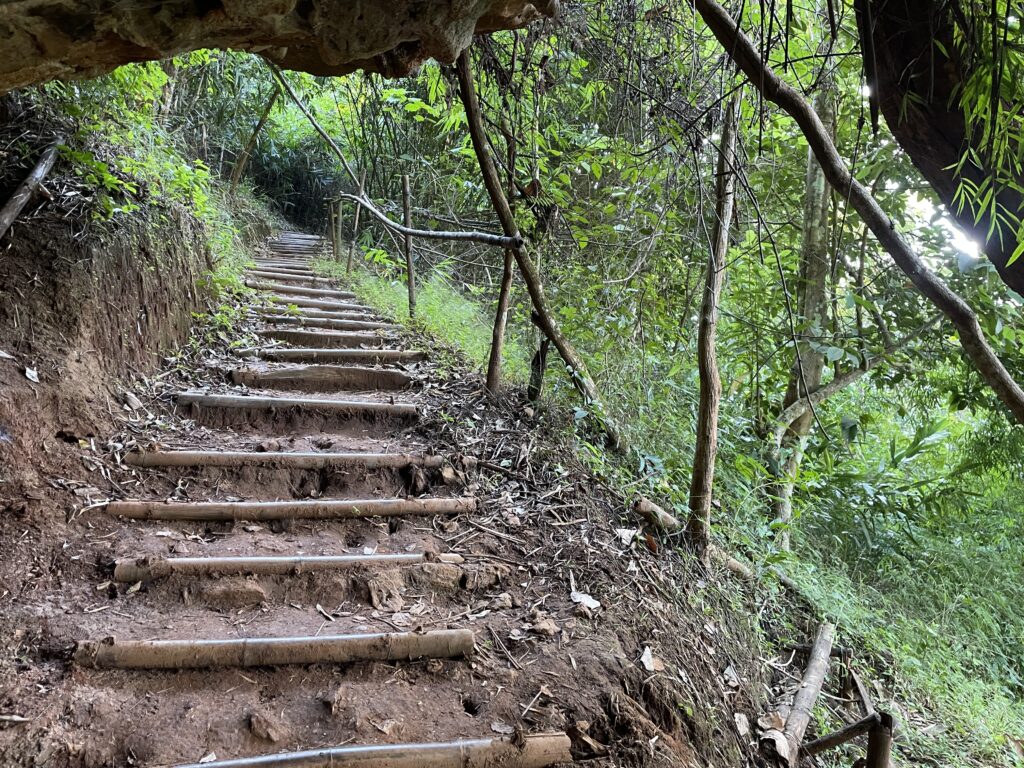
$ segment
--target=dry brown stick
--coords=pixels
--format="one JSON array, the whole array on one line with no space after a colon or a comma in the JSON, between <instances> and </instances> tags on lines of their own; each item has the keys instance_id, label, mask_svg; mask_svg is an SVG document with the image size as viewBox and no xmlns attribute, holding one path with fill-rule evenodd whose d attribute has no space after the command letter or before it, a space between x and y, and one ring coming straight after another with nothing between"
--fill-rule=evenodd
<instances>
[{"instance_id":1,"label":"dry brown stick","mask_svg":"<svg viewBox=\"0 0 1024 768\"><path fill-rule=\"evenodd\" d=\"M489 153L468 50L463 50L456 63L461 96L466 112L470 136L486 188L496 213L508 238L521 274L530 296L539 326L559 352L569 372L572 382L601 422L610 446L617 451L625 451L624 439L616 423L605 411L600 393L583 360L561 329L549 308L540 275L522 238L500 180L494 161Z\"/></svg>"},{"instance_id":2,"label":"dry brown stick","mask_svg":"<svg viewBox=\"0 0 1024 768\"><path fill-rule=\"evenodd\" d=\"M80 666L109 669L198 669L220 667L242 667L329 663L337 664L365 660L408 660L416 658L451 658L469 655L474 648L474 636L471 630L438 630L424 633L373 633L329 636L253 638L206 640L131 640L119 641L112 637L97 641L80 641L76 647L74 659Z\"/></svg>"},{"instance_id":3,"label":"dry brown stick","mask_svg":"<svg viewBox=\"0 0 1024 768\"><path fill-rule=\"evenodd\" d=\"M894 725L894 719L890 714L880 711L877 715L879 720L869 732L866 768L890 768Z\"/></svg>"},{"instance_id":4,"label":"dry brown stick","mask_svg":"<svg viewBox=\"0 0 1024 768\"><path fill-rule=\"evenodd\" d=\"M867 733L880 722L880 716L875 712L858 721L827 735L806 743L800 747L800 757L810 757L832 748L846 743L858 737Z\"/></svg>"},{"instance_id":5,"label":"dry brown stick","mask_svg":"<svg viewBox=\"0 0 1024 768\"><path fill-rule=\"evenodd\" d=\"M344 747L287 753L198 764L183 765L176 768L464 768L546 768L551 765L572 763L570 738L563 733L525 735L503 739L464 740L455 742Z\"/></svg>"},{"instance_id":6,"label":"dry brown stick","mask_svg":"<svg viewBox=\"0 0 1024 768\"><path fill-rule=\"evenodd\" d=\"M323 500L216 502L180 502L129 500L107 502L107 513L132 519L153 520L228 521L248 520L257 521L288 519L333 519L469 513L477 509L476 497L454 497L446 498L335 499Z\"/></svg>"},{"instance_id":7,"label":"dry brown stick","mask_svg":"<svg viewBox=\"0 0 1024 768\"><path fill-rule=\"evenodd\" d=\"M834 625L824 622L819 631L813 647L799 688L795 696L783 730L771 729L764 732L761 737L761 747L767 758L783 765L794 767L798 765L799 748L810 719L815 702L821 690L828 667L834 632Z\"/></svg>"},{"instance_id":8,"label":"dry brown stick","mask_svg":"<svg viewBox=\"0 0 1024 768\"><path fill-rule=\"evenodd\" d=\"M57 158L59 146L63 143L63 137L58 137L42 154L36 165L27 177L17 188L12 196L0 211L0 239L4 236L17 217L40 186L51 170Z\"/></svg>"}]
</instances>

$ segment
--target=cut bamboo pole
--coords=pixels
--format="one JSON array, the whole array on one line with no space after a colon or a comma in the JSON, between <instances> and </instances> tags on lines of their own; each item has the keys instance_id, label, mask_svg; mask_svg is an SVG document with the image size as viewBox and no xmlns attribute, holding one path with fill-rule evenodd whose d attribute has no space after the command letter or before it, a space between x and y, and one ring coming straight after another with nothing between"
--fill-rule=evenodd
<instances>
[{"instance_id":1,"label":"cut bamboo pole","mask_svg":"<svg viewBox=\"0 0 1024 768\"><path fill-rule=\"evenodd\" d=\"M800 685L795 696L783 730L771 729L765 731L761 737L762 750L769 759L787 766L794 767L798 765L799 748L810 719L815 702L821 690L828 668L835 626L824 622L819 631L809 656L809 660Z\"/></svg>"},{"instance_id":2,"label":"cut bamboo pole","mask_svg":"<svg viewBox=\"0 0 1024 768\"><path fill-rule=\"evenodd\" d=\"M255 289L275 292L276 294L294 295L325 299L330 298L350 301L357 298L353 292L330 289L310 288L299 286L262 281L246 280L246 285Z\"/></svg>"},{"instance_id":3,"label":"cut bamboo pole","mask_svg":"<svg viewBox=\"0 0 1024 768\"><path fill-rule=\"evenodd\" d=\"M249 466L269 466L283 469L316 470L357 467L368 470L417 466L429 468L440 468L444 462L443 457L435 455L387 453L348 453L225 451L182 450L167 451L156 450L138 453L129 453L124 458L124 463L141 467L194 467L227 468Z\"/></svg>"},{"instance_id":4,"label":"cut bamboo pole","mask_svg":"<svg viewBox=\"0 0 1024 768\"><path fill-rule=\"evenodd\" d=\"M572 762L570 737L562 733L524 735L520 737L471 740L462 740L454 742L364 746L352 746L268 755L178 766L177 768L547 768L553 765Z\"/></svg>"},{"instance_id":5,"label":"cut bamboo pole","mask_svg":"<svg viewBox=\"0 0 1024 768\"><path fill-rule=\"evenodd\" d=\"M80 641L73 657L80 666L107 669L205 669L219 667L241 667L322 664L341 664L369 660L393 661L423 658L454 658L470 655L474 647L474 636L471 630L437 630L423 633L376 633L307 637L176 640L134 640L118 641L112 637L97 641Z\"/></svg>"},{"instance_id":6,"label":"cut bamboo pole","mask_svg":"<svg viewBox=\"0 0 1024 768\"><path fill-rule=\"evenodd\" d=\"M464 562L460 555L434 555L428 556L423 553L407 554L340 555L336 556L268 556L246 557L183 557L179 558L145 557L119 560L115 565L114 578L117 582L135 583L141 581L150 581L175 575L195 576L217 574L242 574L263 576L276 575L297 575L305 573L342 570L356 568L389 567L422 564L431 561L458 564Z\"/></svg>"},{"instance_id":7,"label":"cut bamboo pole","mask_svg":"<svg viewBox=\"0 0 1024 768\"><path fill-rule=\"evenodd\" d=\"M278 361L296 361L308 363L325 362L355 362L375 364L414 362L427 360L426 352L395 349L353 349L297 348L244 348L233 351L241 357L255 355L265 360Z\"/></svg>"},{"instance_id":8,"label":"cut bamboo pole","mask_svg":"<svg viewBox=\"0 0 1024 768\"><path fill-rule=\"evenodd\" d=\"M4 236L22 210L38 189L51 170L57 158L59 146L63 143L63 137L58 137L56 141L44 150L36 165L27 177L16 189L14 193L0 211L0 239Z\"/></svg>"},{"instance_id":9,"label":"cut bamboo pole","mask_svg":"<svg viewBox=\"0 0 1024 768\"><path fill-rule=\"evenodd\" d=\"M894 728L894 719L890 714L883 712L878 712L879 722L874 725L869 732L866 768L890 768L891 762L891 752Z\"/></svg>"},{"instance_id":10,"label":"cut bamboo pole","mask_svg":"<svg viewBox=\"0 0 1024 768\"><path fill-rule=\"evenodd\" d=\"M414 318L416 306L415 273L413 258L413 239L411 234L407 231L404 236L404 246L407 274L408 308L410 318ZM411 230L412 226L411 215L411 202L410 181L408 173L402 176L403 194L404 222L406 228Z\"/></svg>"},{"instance_id":11,"label":"cut bamboo pole","mask_svg":"<svg viewBox=\"0 0 1024 768\"><path fill-rule=\"evenodd\" d=\"M249 369L234 369L229 373L232 383L254 388L276 388L324 391L337 390L401 390L410 388L415 380L400 370L339 366L299 366L265 371Z\"/></svg>"},{"instance_id":12,"label":"cut bamboo pole","mask_svg":"<svg viewBox=\"0 0 1024 768\"><path fill-rule=\"evenodd\" d=\"M305 317L301 315L260 313L260 318L266 322L293 325L299 325L314 328L322 328L332 330L350 332L386 330L397 330L397 325L381 321L348 320L342 319Z\"/></svg>"},{"instance_id":13,"label":"cut bamboo pole","mask_svg":"<svg viewBox=\"0 0 1024 768\"><path fill-rule=\"evenodd\" d=\"M448 498L327 499L280 501L204 502L180 502L129 500L108 502L106 510L110 514L132 519L147 520L234 521L262 521L292 519L313 519L318 520L381 517L451 515L475 512L477 508L476 497L452 497Z\"/></svg>"},{"instance_id":14,"label":"cut bamboo pole","mask_svg":"<svg viewBox=\"0 0 1024 768\"><path fill-rule=\"evenodd\" d=\"M205 408L264 410L301 410L332 414L338 416L360 417L359 416L391 418L409 420L416 419L420 416L417 406L411 403L399 403L353 400L335 400L320 398L244 396L182 392L176 396L178 405Z\"/></svg>"},{"instance_id":15,"label":"cut bamboo pole","mask_svg":"<svg viewBox=\"0 0 1024 768\"><path fill-rule=\"evenodd\" d=\"M846 743L869 732L874 727L882 721L878 713L873 713L858 721L817 739L803 744L800 749L800 757L811 757L827 750Z\"/></svg>"},{"instance_id":16,"label":"cut bamboo pole","mask_svg":"<svg viewBox=\"0 0 1024 768\"><path fill-rule=\"evenodd\" d=\"M324 284L328 285L333 284L334 281L328 278L318 277L311 274L299 273L295 273L266 268L267 269L256 269L247 271L245 275L258 278L264 278L274 281L310 283Z\"/></svg>"},{"instance_id":17,"label":"cut bamboo pole","mask_svg":"<svg viewBox=\"0 0 1024 768\"><path fill-rule=\"evenodd\" d=\"M381 347L389 341L388 337L375 333L351 333L328 331L309 331L298 329L272 329L257 332L262 337L287 343L310 347L333 348Z\"/></svg>"},{"instance_id":18,"label":"cut bamboo pole","mask_svg":"<svg viewBox=\"0 0 1024 768\"><path fill-rule=\"evenodd\" d=\"M369 314L373 311L364 305L351 302L317 299L279 294L269 294L265 298L271 302L302 307L308 307L341 311L353 311Z\"/></svg>"},{"instance_id":19,"label":"cut bamboo pole","mask_svg":"<svg viewBox=\"0 0 1024 768\"><path fill-rule=\"evenodd\" d=\"M286 313L288 317L342 320L364 322L378 322L377 316L370 314L366 311L338 310L340 311L320 309L308 307L298 307L294 310L289 310L285 307L274 305L264 308L257 308L254 312L258 315L266 315L279 316Z\"/></svg>"}]
</instances>

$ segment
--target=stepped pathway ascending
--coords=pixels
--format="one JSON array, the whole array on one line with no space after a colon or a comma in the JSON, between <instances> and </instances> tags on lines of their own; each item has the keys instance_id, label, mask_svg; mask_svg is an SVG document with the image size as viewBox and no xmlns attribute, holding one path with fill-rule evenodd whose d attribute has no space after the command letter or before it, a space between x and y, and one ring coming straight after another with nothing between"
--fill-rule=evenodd
<instances>
[{"instance_id":1,"label":"stepped pathway ascending","mask_svg":"<svg viewBox=\"0 0 1024 768\"><path fill-rule=\"evenodd\" d=\"M110 685L151 691L161 706L199 694L257 685L259 700L271 701L284 721L303 724L286 742L311 751L254 750L250 734L220 735L221 753L209 754L201 743L184 750L179 763L230 766L545 766L569 760L569 739L562 733L498 737L482 724L477 738L448 739L443 706L432 712L432 687L440 699L450 694L445 682L473 657L477 637L454 618L442 595L458 589L465 558L445 551L429 521L474 513L478 501L431 481L450 461L411 439L409 427L420 418L415 376L400 366L426 357L403 346L394 328L333 283L314 276L307 262L323 248L321 238L289 232L270 242L270 253L246 278L269 301L256 309L265 346L238 350L239 361L205 387L178 392L175 404L196 426L184 442L154 445L124 457L144 479L106 510L129 526L138 548L118 559L112 580L145 590L155 608L149 619L113 612L104 615L101 634L80 637L74 659L93 686L102 687L108 674L116 674ZM325 718L310 694L310 669L336 669L312 676L335 680L334 708L373 709L376 735L409 732L441 739L363 746L329 741L332 727L313 728ZM323 581L368 606L345 612L317 604L314 612L302 605L304 596L323 594ZM271 743L280 741L274 716L251 711L251 692L236 718ZM434 659L436 682L402 685L401 663ZM147 494L147 474L176 483L172 500ZM417 585L416 614L403 613L402 585ZM189 545L165 546L176 524ZM202 710L193 702L180 705L185 719ZM358 666L369 661L399 663L385 668ZM185 598L185 609L171 596L175 590ZM356 733L366 725L355 715ZM402 526L400 520L427 521Z\"/></svg>"}]
</instances>

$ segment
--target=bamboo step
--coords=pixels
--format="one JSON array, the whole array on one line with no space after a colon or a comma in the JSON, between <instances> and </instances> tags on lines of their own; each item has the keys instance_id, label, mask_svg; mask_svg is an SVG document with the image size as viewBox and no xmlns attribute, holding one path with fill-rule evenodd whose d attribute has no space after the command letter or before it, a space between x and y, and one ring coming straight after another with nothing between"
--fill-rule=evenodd
<instances>
[{"instance_id":1,"label":"bamboo step","mask_svg":"<svg viewBox=\"0 0 1024 768\"><path fill-rule=\"evenodd\" d=\"M255 289L274 292L279 294L303 296L315 298L328 299L353 300L357 298L356 294L349 291L343 291L332 289L309 288L305 287L264 281L246 280L244 284Z\"/></svg>"},{"instance_id":2,"label":"bamboo step","mask_svg":"<svg viewBox=\"0 0 1024 768\"><path fill-rule=\"evenodd\" d=\"M410 403L396 403L361 400L337 400L317 398L210 394L188 391L176 394L177 403L182 406L194 406L204 408L261 410L299 410L331 414L341 417L380 417L407 420L416 420L420 415L417 407Z\"/></svg>"},{"instance_id":3,"label":"bamboo step","mask_svg":"<svg viewBox=\"0 0 1024 768\"><path fill-rule=\"evenodd\" d=\"M298 315L261 313L259 318L266 322L300 326L350 332L381 330L393 330L397 328L395 324L378 321L348 320L328 318L315 318Z\"/></svg>"},{"instance_id":4,"label":"bamboo step","mask_svg":"<svg viewBox=\"0 0 1024 768\"><path fill-rule=\"evenodd\" d=\"M185 502L129 500L107 502L106 510L109 514L139 520L216 521L262 521L296 519L318 520L416 516L451 515L475 512L477 508L476 497L431 497L427 498L342 499L319 499L275 501L208 502Z\"/></svg>"},{"instance_id":5,"label":"bamboo step","mask_svg":"<svg viewBox=\"0 0 1024 768\"><path fill-rule=\"evenodd\" d=\"M292 273L308 274L313 275L314 273L308 262L301 260L268 260L256 260L254 263L256 269L274 270L285 271Z\"/></svg>"},{"instance_id":6,"label":"bamboo step","mask_svg":"<svg viewBox=\"0 0 1024 768\"><path fill-rule=\"evenodd\" d=\"M295 329L271 329L257 332L261 337L299 346L325 348L345 348L356 349L364 347L381 347L392 340L386 336L375 333L359 333L322 330L323 331Z\"/></svg>"},{"instance_id":7,"label":"bamboo step","mask_svg":"<svg viewBox=\"0 0 1024 768\"><path fill-rule=\"evenodd\" d=\"M394 661L422 658L455 658L470 655L474 649L474 636L471 630L437 630L423 633L402 632L337 635L333 636L179 640L133 640L119 641L112 637L97 641L79 641L74 654L75 663L85 667L111 669L197 669L318 664L322 663L341 664L367 660Z\"/></svg>"},{"instance_id":8,"label":"bamboo step","mask_svg":"<svg viewBox=\"0 0 1024 768\"><path fill-rule=\"evenodd\" d=\"M336 311L305 307L298 307L294 310L289 310L284 307L274 305L264 308L259 308L254 311L257 316L274 315L280 315L284 313L291 317L328 319L373 322L377 316L373 314L366 308L361 311L342 310Z\"/></svg>"},{"instance_id":9,"label":"bamboo step","mask_svg":"<svg viewBox=\"0 0 1024 768\"><path fill-rule=\"evenodd\" d=\"M373 567L382 568L415 565L431 562L458 564L465 562L461 556L453 554L434 555L416 553L412 554L387 554L319 556L191 557L168 558L147 556L119 560L115 565L113 580L124 583L146 582L177 575L186 576L217 575L252 575L257 576L290 575Z\"/></svg>"},{"instance_id":10,"label":"bamboo step","mask_svg":"<svg viewBox=\"0 0 1024 768\"><path fill-rule=\"evenodd\" d=\"M310 348L243 348L234 350L235 354L242 357L255 356L271 361L284 361L310 363L325 362L356 362L370 364L402 363L424 361L429 356L423 351L404 350L389 348L367 349Z\"/></svg>"},{"instance_id":11,"label":"bamboo step","mask_svg":"<svg viewBox=\"0 0 1024 768\"><path fill-rule=\"evenodd\" d=\"M315 308L339 311L350 311L371 314L373 310L359 303L308 298L295 295L270 294L265 296L268 301L277 304L293 305L297 307Z\"/></svg>"},{"instance_id":12,"label":"bamboo step","mask_svg":"<svg viewBox=\"0 0 1024 768\"><path fill-rule=\"evenodd\" d=\"M230 371L229 376L234 384L254 388L287 389L307 391L367 390L401 390L410 388L414 382L413 378L400 370L345 366L323 366L309 365L270 370L259 370L247 368L237 368Z\"/></svg>"},{"instance_id":13,"label":"bamboo step","mask_svg":"<svg viewBox=\"0 0 1024 768\"><path fill-rule=\"evenodd\" d=\"M439 455L386 453L355 453L252 451L156 450L125 454L124 462L132 466L151 467L235 468L249 466L263 466L282 469L311 470L346 468L360 468L365 470L394 469L412 466L428 468L440 468L445 460Z\"/></svg>"},{"instance_id":14,"label":"bamboo step","mask_svg":"<svg viewBox=\"0 0 1024 768\"><path fill-rule=\"evenodd\" d=\"M524 734L514 737L465 740L441 743L390 744L369 746L351 746L267 755L177 766L177 768L543 768L573 761L570 738L565 733Z\"/></svg>"},{"instance_id":15,"label":"bamboo step","mask_svg":"<svg viewBox=\"0 0 1024 768\"><path fill-rule=\"evenodd\" d=\"M331 285L335 282L329 278L319 277L312 274L298 273L294 273L282 270L265 268L249 270L245 273L247 277L282 282L293 282L310 283L326 285Z\"/></svg>"}]
</instances>

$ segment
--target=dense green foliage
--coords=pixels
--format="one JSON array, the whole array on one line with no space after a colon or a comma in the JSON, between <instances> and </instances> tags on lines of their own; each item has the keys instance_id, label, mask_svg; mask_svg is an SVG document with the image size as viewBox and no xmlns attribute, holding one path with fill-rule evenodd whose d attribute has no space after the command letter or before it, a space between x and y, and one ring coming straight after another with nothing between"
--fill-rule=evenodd
<instances>
[{"instance_id":1,"label":"dense green foliage","mask_svg":"<svg viewBox=\"0 0 1024 768\"><path fill-rule=\"evenodd\" d=\"M830 196L826 255L829 263L824 321L809 322L794 309L800 286L808 148L795 124L762 104L748 85L742 106L740 184L718 340L723 387L715 536L760 566L779 565L796 577L818 612L836 618L847 641L874 654L887 705L905 715L908 749L945 765L1012 764L1024 714L1024 518L1024 438L963 358L953 332L895 268L841 197ZM564 19L478 41L474 55L491 144L562 327L584 354L632 449L624 459L605 452L557 359L548 368L549 399L574 406L579 450L596 470L685 514L698 393L695 357L696 325L713 216L713 178L724 99L738 86L727 59L684 5L593 3L568 8ZM238 234L221 187L276 87L259 59L234 53L199 53L165 65L129 66L96 83L52 86L52 94L76 113L83 137L96 130L124 149L116 158L85 145L68 155L101 193L100 216L127 215L142 195L185 203L211 224L211 244L228 255ZM840 18L838 39L823 38L824 11L797 7L783 45L778 22L746 9L745 27L763 33L768 57L787 80L835 109L838 149L931 266L973 304L990 340L1011 370L1024 377L1020 302L954 229L885 128L873 137L866 121L851 9ZM288 73L315 114L366 178L367 192L394 218L400 217L401 173L411 174L416 226L498 230L479 176L453 74L448 67L428 63L417 76L398 81L362 76L326 80ZM485 364L503 254L486 247L416 242L420 286L419 325L461 349L477 366ZM281 97L257 140L245 180L300 226L325 231L325 198L354 186L295 106ZM789 521L772 519L770 497L789 447L773 454L770 437L790 383L797 343L808 345L821 360L824 382L858 371L849 385L817 407L795 478L795 516ZM351 206L344 209L343 234L359 238L354 286L399 319L405 314L402 258L396 241L375 223L354 232ZM505 366L510 387L524 383L538 340L525 291L515 283ZM793 541L791 552L776 546L783 528ZM966 83L965 96L975 100L984 83ZM1020 140L994 146L1005 160ZM926 727L937 719L950 731Z\"/></svg>"}]
</instances>

